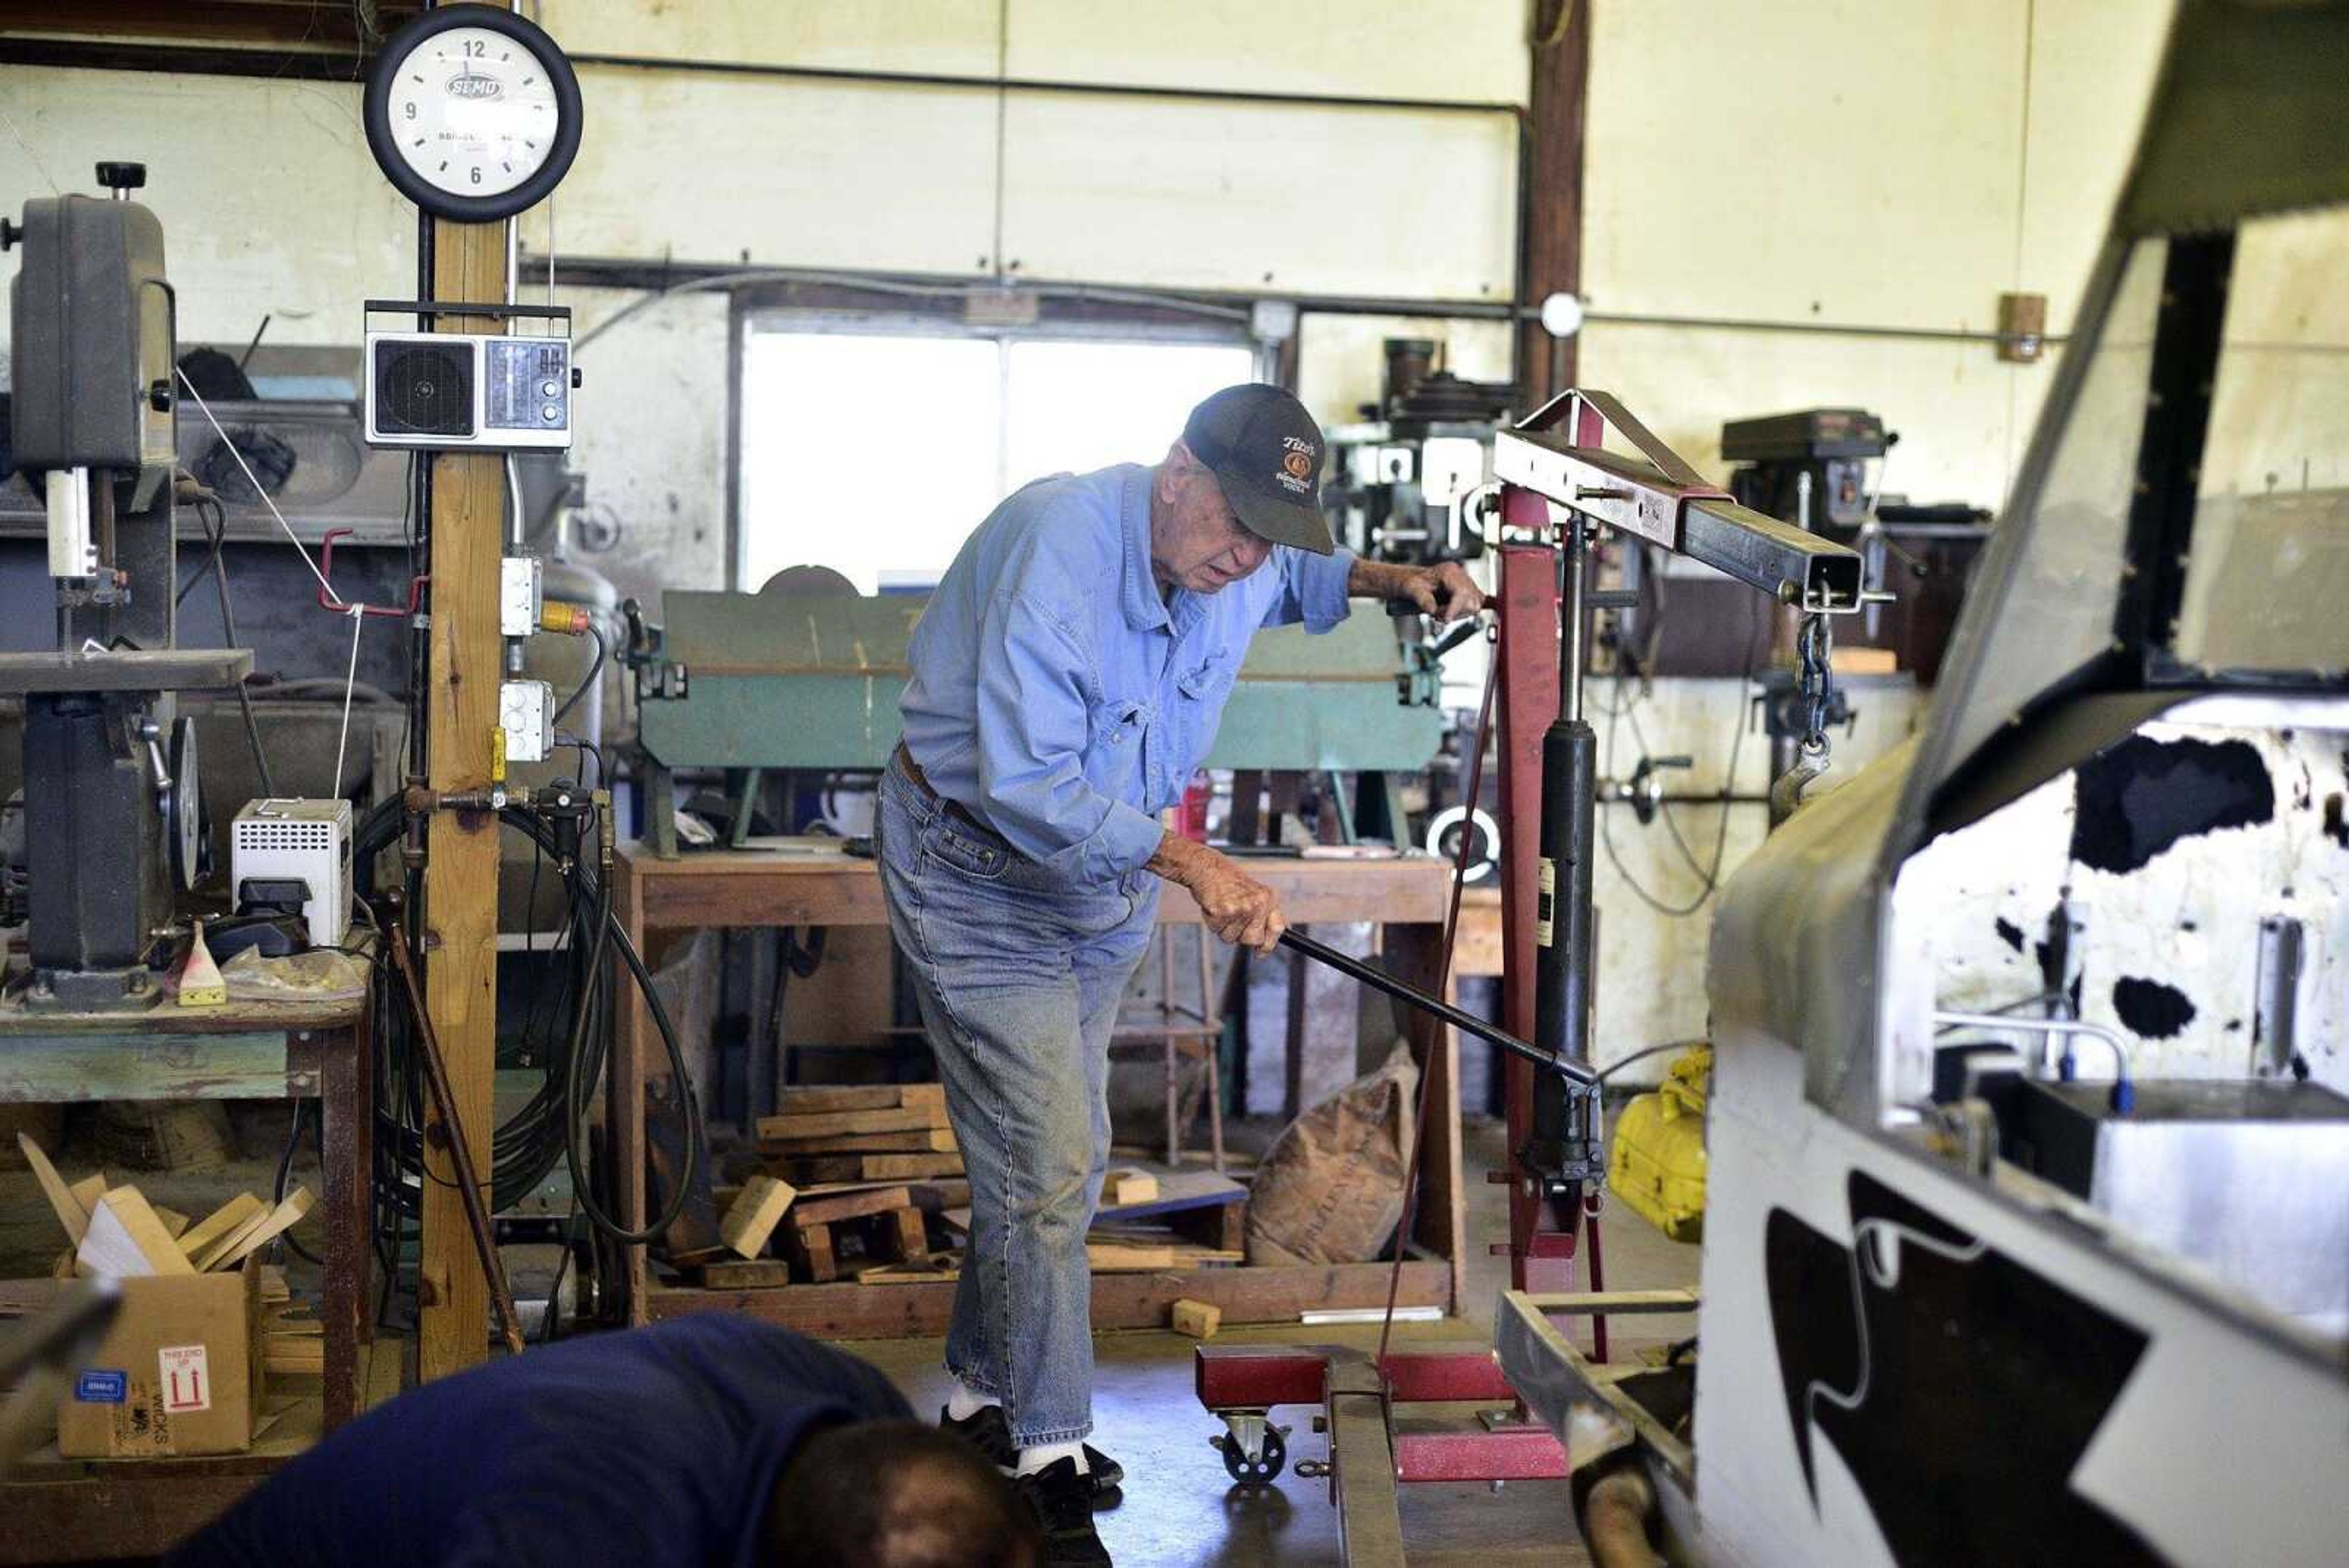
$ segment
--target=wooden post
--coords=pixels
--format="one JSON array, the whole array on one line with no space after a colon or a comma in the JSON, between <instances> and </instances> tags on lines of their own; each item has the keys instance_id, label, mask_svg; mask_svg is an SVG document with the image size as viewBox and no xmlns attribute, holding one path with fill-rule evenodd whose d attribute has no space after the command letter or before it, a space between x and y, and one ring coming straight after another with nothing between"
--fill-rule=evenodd
<instances>
[{"instance_id":1,"label":"wooden post","mask_svg":"<svg viewBox=\"0 0 2349 1568\"><path fill-rule=\"evenodd\" d=\"M429 566L431 584L427 704L428 783L436 791L478 790L490 784L502 651L498 611L499 567L507 504L502 459L494 453L434 456ZM440 812L430 817L422 906L426 934L426 1000L444 1051L454 1099L472 1148L492 1147L499 828L495 821ZM428 1110L422 1205L419 1377L426 1381L481 1361L488 1338L488 1287L468 1231L464 1206ZM439 300L481 302L503 299L507 224L435 223L433 295ZM492 331L502 328L481 317L438 317L439 330Z\"/></svg>"}]
</instances>

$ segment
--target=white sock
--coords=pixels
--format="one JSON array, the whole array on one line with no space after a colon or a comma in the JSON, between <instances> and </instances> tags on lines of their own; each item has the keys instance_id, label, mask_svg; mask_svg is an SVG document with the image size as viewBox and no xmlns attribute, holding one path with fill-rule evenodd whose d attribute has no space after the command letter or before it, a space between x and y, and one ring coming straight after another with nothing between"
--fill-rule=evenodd
<instances>
[{"instance_id":1,"label":"white sock","mask_svg":"<svg viewBox=\"0 0 2349 1568\"><path fill-rule=\"evenodd\" d=\"M1079 1474L1088 1474L1090 1469L1081 1440L1070 1441L1023 1449L1019 1452L1016 1473L1024 1476L1040 1472L1063 1459L1072 1459Z\"/></svg>"},{"instance_id":2,"label":"white sock","mask_svg":"<svg viewBox=\"0 0 2349 1568\"><path fill-rule=\"evenodd\" d=\"M958 1421L968 1420L988 1407L1000 1405L998 1397L975 1390L957 1377L953 1384L947 1404L947 1412L950 1418Z\"/></svg>"}]
</instances>

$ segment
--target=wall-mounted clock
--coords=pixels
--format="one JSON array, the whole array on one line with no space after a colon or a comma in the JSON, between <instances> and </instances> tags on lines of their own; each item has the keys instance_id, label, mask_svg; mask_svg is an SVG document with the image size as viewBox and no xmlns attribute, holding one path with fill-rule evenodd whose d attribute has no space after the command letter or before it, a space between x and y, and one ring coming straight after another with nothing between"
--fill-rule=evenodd
<instances>
[{"instance_id":1,"label":"wall-mounted clock","mask_svg":"<svg viewBox=\"0 0 2349 1568\"><path fill-rule=\"evenodd\" d=\"M509 11L487 5L461 4L431 7L387 41L373 67L365 94L363 117L370 149L385 174L400 192L433 216L461 222L492 222L511 217L549 195L569 169L580 143L581 99L575 72L559 47L541 27Z\"/></svg>"}]
</instances>

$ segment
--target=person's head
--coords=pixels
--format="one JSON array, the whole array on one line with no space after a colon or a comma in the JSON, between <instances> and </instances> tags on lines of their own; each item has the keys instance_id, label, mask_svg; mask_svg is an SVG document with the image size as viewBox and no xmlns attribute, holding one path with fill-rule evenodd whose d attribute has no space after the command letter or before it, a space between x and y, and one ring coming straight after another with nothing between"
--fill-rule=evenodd
<instances>
[{"instance_id":1,"label":"person's head","mask_svg":"<svg viewBox=\"0 0 2349 1568\"><path fill-rule=\"evenodd\" d=\"M881 1421L839 1426L803 1441L786 1467L769 1502L765 1532L771 1563L823 1563L843 1568L1036 1568L1041 1558L1030 1510L968 1439L913 1421Z\"/></svg>"},{"instance_id":2,"label":"person's head","mask_svg":"<svg viewBox=\"0 0 2349 1568\"><path fill-rule=\"evenodd\" d=\"M1318 426L1292 395L1270 385L1243 384L1213 394L1192 411L1184 432L1154 472L1152 510L1153 573L1162 584L1209 595L1252 574L1269 557L1274 544L1285 544L1326 555L1334 547L1317 502L1323 441Z\"/></svg>"}]
</instances>

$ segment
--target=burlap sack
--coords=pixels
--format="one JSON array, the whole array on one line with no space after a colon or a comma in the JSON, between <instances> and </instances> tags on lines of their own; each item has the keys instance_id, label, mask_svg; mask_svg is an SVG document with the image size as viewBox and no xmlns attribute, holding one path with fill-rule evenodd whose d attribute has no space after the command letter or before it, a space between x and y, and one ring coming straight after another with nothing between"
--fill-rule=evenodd
<instances>
[{"instance_id":1,"label":"burlap sack","mask_svg":"<svg viewBox=\"0 0 2349 1568\"><path fill-rule=\"evenodd\" d=\"M1345 1264L1374 1259L1401 1220L1418 1074L1406 1044L1399 1041L1383 1065L1298 1117L1278 1138L1255 1176L1249 1198L1247 1228L1247 1257L1249 1264Z\"/></svg>"}]
</instances>

